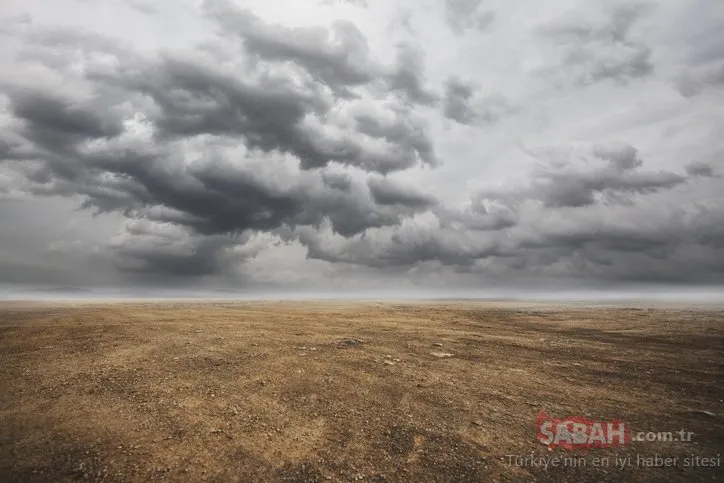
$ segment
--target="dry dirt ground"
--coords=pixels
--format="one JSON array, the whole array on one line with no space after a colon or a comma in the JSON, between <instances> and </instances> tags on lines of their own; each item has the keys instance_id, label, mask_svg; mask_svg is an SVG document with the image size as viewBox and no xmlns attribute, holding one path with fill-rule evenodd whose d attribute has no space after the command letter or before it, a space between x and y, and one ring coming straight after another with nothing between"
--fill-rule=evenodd
<instances>
[{"instance_id":1,"label":"dry dirt ground","mask_svg":"<svg viewBox=\"0 0 724 483\"><path fill-rule=\"evenodd\" d=\"M656 308L508 303L236 302L169 301L148 303L0 303L0 481L416 481L722 481L722 467L684 466L683 457L716 457L723 449L724 311L720 308ZM621 419L635 431L692 431L692 442L635 442L625 447L553 452L536 440L536 416L541 410L559 418L578 414L597 420ZM511 456L577 456L587 464L549 468L522 465ZM648 468L637 465L636 456L656 456L681 458L674 468ZM614 457L632 456L631 464L622 470L614 464ZM610 457L610 465L592 466L596 457Z\"/></svg>"}]
</instances>

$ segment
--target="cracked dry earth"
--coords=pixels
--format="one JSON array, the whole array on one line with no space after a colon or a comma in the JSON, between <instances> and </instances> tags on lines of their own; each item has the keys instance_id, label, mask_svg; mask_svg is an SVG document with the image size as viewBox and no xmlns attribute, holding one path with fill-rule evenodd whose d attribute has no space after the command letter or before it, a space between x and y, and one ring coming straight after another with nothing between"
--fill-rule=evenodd
<instances>
[{"instance_id":1,"label":"cracked dry earth","mask_svg":"<svg viewBox=\"0 0 724 483\"><path fill-rule=\"evenodd\" d=\"M556 455L536 440L536 416L541 410L557 417L581 415L597 420L621 419L638 431L693 431L692 442L634 442L629 446L578 451L578 456L717 456L723 446L724 312L719 308L596 306L512 303L230 302L178 301L133 303L99 302L0 303L0 481L292 481L722 481L722 467L606 468L588 466L549 468L513 465L507 455Z\"/></svg>"}]
</instances>

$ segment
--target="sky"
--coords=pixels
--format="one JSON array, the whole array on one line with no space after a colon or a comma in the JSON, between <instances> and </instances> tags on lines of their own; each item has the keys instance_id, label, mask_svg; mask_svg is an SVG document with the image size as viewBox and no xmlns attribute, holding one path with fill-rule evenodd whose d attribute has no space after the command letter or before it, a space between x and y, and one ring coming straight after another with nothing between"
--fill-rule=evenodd
<instances>
[{"instance_id":1,"label":"sky","mask_svg":"<svg viewBox=\"0 0 724 483\"><path fill-rule=\"evenodd\" d=\"M418 295L439 297L576 293L724 293L724 14L724 2L713 0L606 1L438 0L4 0L0 10L0 289L4 294L33 291L128 294Z\"/></svg>"}]
</instances>

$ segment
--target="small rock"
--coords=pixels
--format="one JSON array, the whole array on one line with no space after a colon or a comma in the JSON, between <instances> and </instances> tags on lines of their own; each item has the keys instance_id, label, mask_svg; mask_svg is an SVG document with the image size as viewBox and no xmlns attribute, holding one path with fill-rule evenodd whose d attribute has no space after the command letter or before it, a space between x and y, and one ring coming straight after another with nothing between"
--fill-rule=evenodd
<instances>
[{"instance_id":1,"label":"small rock","mask_svg":"<svg viewBox=\"0 0 724 483\"><path fill-rule=\"evenodd\" d=\"M716 414L710 411L704 410L692 410L691 412L704 415L711 417L716 417Z\"/></svg>"},{"instance_id":2,"label":"small rock","mask_svg":"<svg viewBox=\"0 0 724 483\"><path fill-rule=\"evenodd\" d=\"M337 347L342 348L354 347L362 345L365 342L359 339L349 338L343 338L345 339L340 339L336 340L336 343Z\"/></svg>"},{"instance_id":3,"label":"small rock","mask_svg":"<svg viewBox=\"0 0 724 483\"><path fill-rule=\"evenodd\" d=\"M395 365L395 362L391 360L384 360L383 363L387 365Z\"/></svg>"},{"instance_id":4,"label":"small rock","mask_svg":"<svg viewBox=\"0 0 724 483\"><path fill-rule=\"evenodd\" d=\"M449 358L453 357L453 354L452 353L440 352L431 352L430 354L435 357L440 358Z\"/></svg>"},{"instance_id":5,"label":"small rock","mask_svg":"<svg viewBox=\"0 0 724 483\"><path fill-rule=\"evenodd\" d=\"M441 347L444 345L441 343L438 342L431 344L436 347Z\"/></svg>"}]
</instances>

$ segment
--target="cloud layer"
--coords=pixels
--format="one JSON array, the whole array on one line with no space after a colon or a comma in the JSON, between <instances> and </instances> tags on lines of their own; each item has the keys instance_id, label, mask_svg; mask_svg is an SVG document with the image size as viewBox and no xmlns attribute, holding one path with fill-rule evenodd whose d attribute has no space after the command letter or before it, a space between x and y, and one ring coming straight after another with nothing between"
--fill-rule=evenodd
<instances>
[{"instance_id":1,"label":"cloud layer","mask_svg":"<svg viewBox=\"0 0 724 483\"><path fill-rule=\"evenodd\" d=\"M0 282L6 285L62 285L122 287L136 286L282 290L310 289L347 291L406 286L413 290L464 287L614 286L618 283L721 285L724 281L723 143L714 133L724 118L713 106L724 99L717 73L724 61L721 32L686 22L705 11L712 26L724 13L706 2L636 5L617 3L593 10L584 2L558 2L524 13L495 1L447 1L432 10L412 3L399 7L410 24L386 38L389 4L371 2L324 2L278 15L253 1L243 7L229 0L207 0L201 4L107 2L124 19L137 21L140 34L130 42L124 29L94 27L93 9L62 21L45 18L40 3L13 4L2 14L0 64L7 74L0 84L0 221L14 231L0 236ZM164 13L188 23L187 35L161 31ZM683 18L679 36L656 27ZM83 4L65 0L70 13Z\"/></svg>"}]
</instances>

